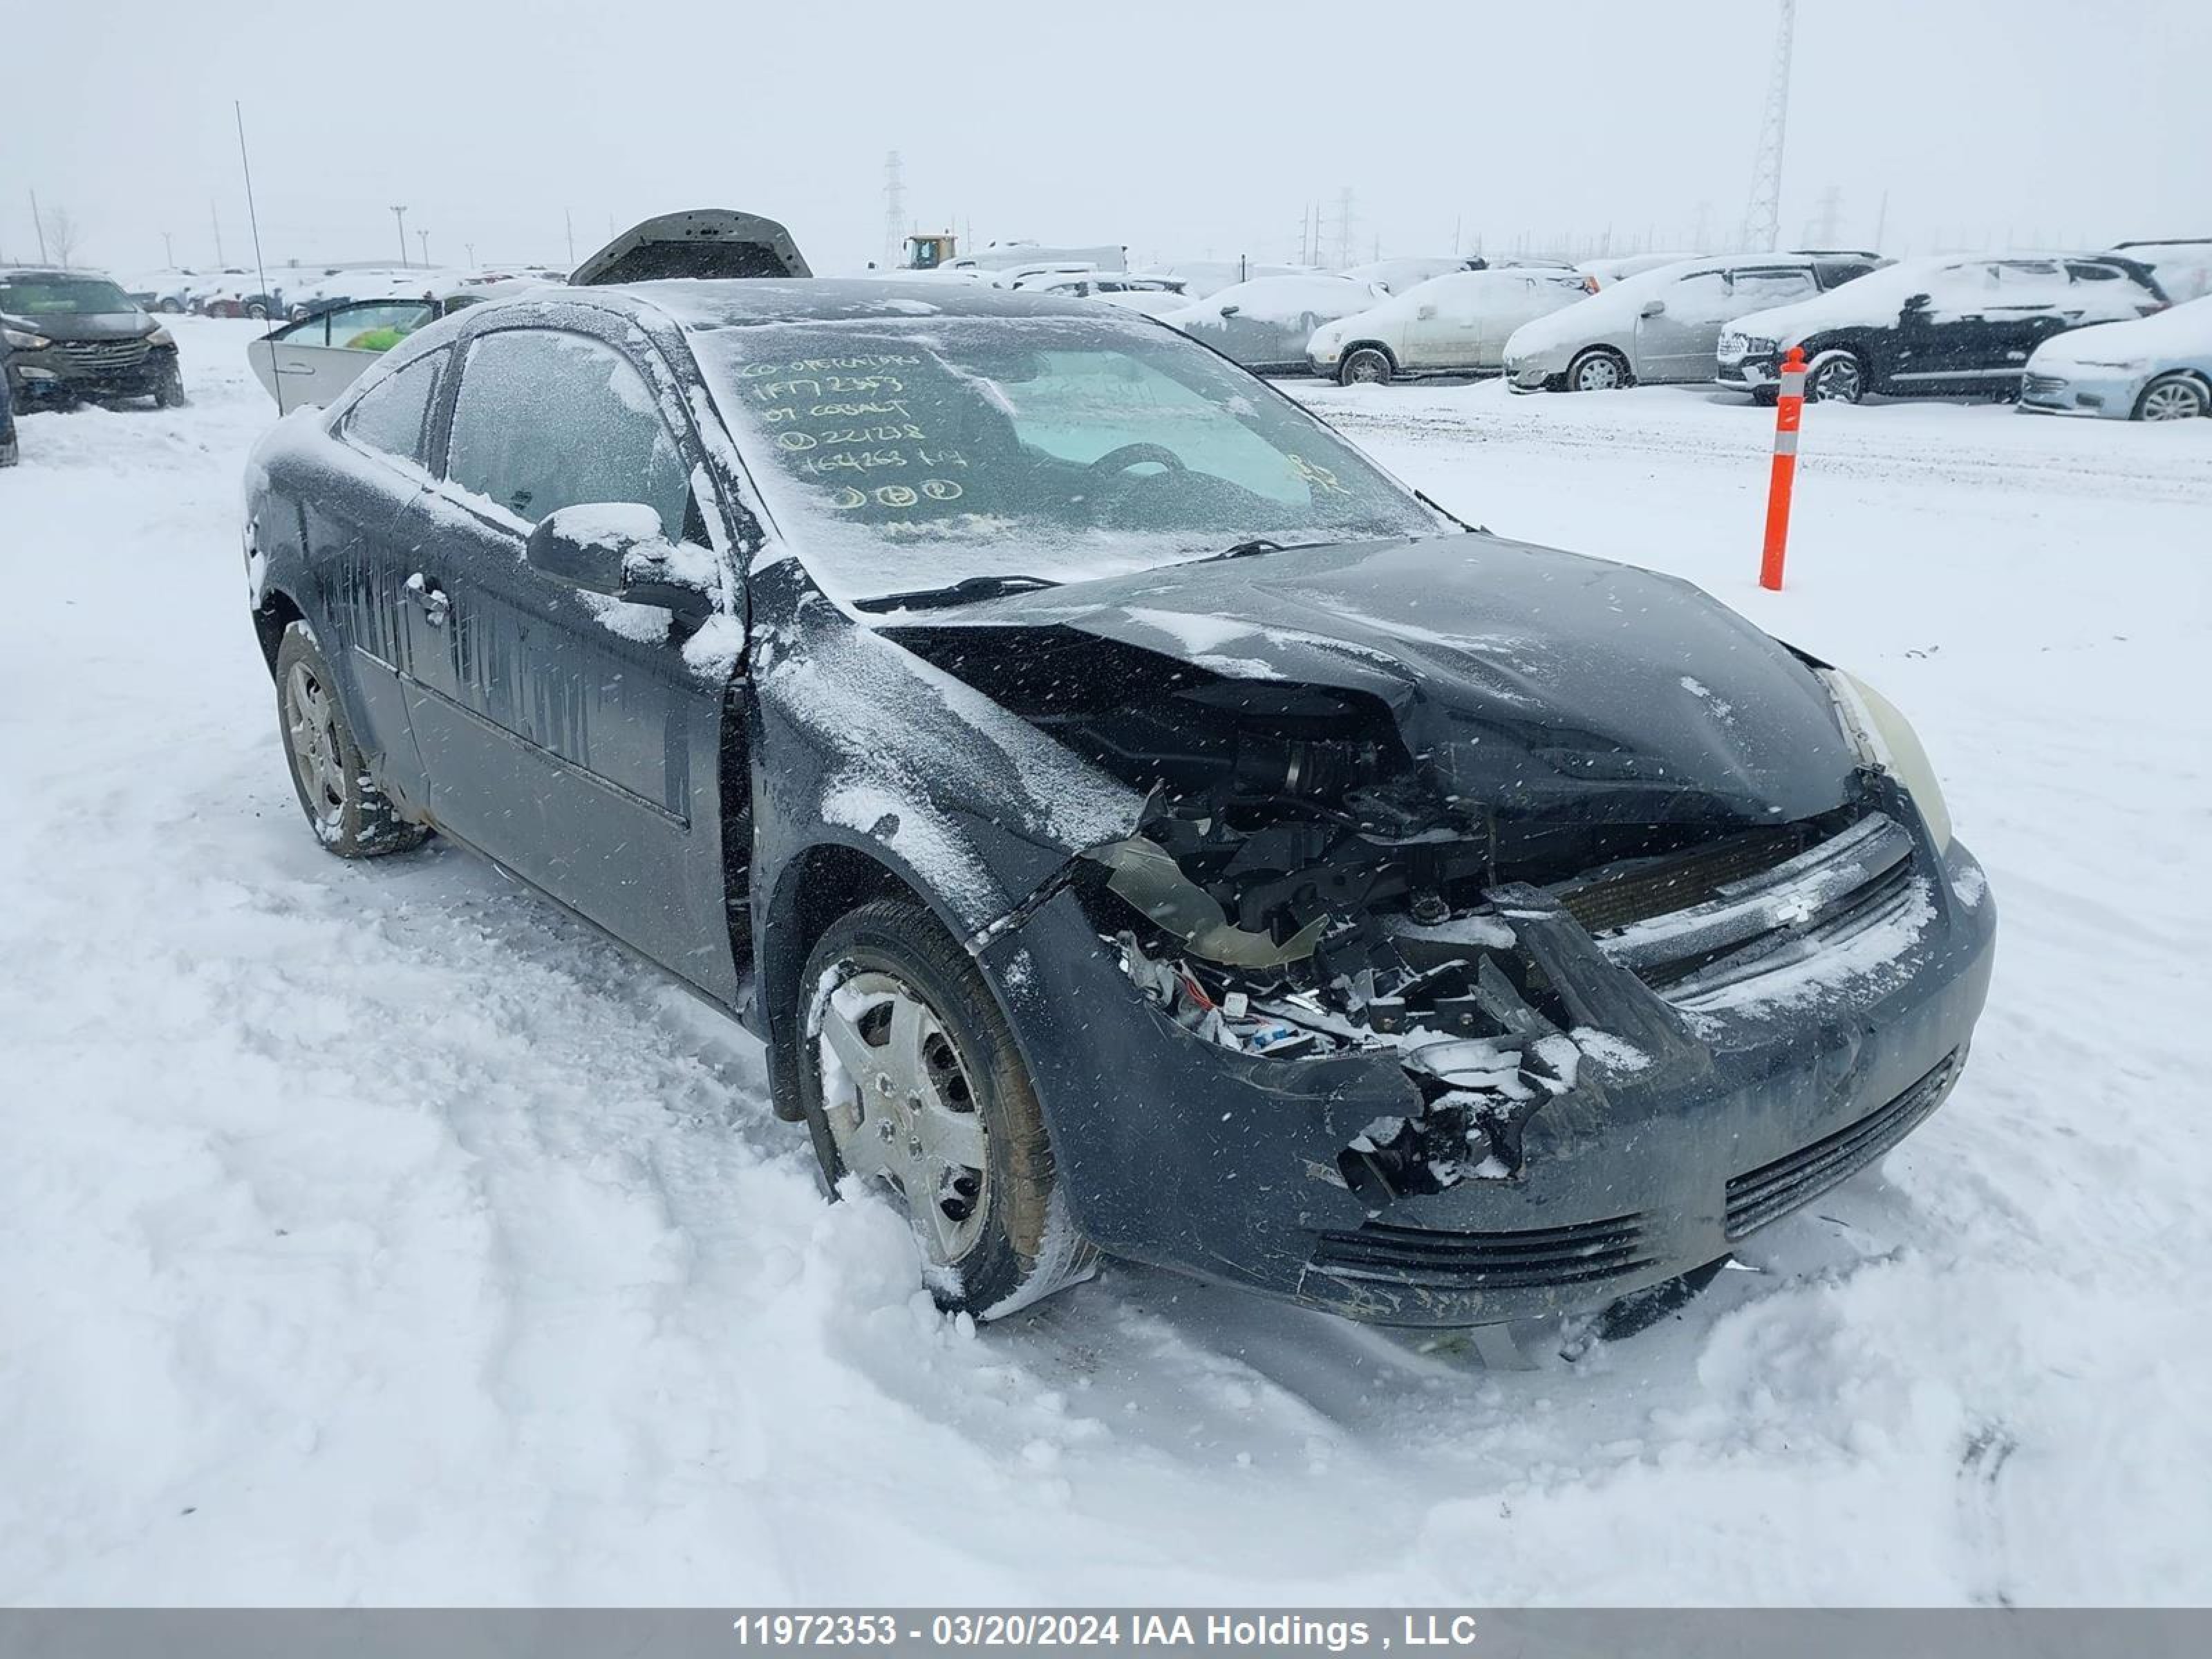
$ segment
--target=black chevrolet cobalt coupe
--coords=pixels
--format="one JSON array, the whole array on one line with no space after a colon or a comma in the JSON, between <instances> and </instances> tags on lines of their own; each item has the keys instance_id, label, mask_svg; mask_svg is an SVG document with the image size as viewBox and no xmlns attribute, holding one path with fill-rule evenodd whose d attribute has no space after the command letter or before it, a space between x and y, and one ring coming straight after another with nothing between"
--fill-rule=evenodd
<instances>
[{"instance_id":1,"label":"black chevrolet cobalt coupe","mask_svg":"<svg viewBox=\"0 0 2212 1659\"><path fill-rule=\"evenodd\" d=\"M684 279L576 285L468 308L402 341L336 404L280 422L252 458L246 532L252 610L305 816L332 853L367 857L445 834L544 890L762 1034L779 1116L805 1124L831 1187L884 1193L909 1216L925 1279L944 1307L1005 1314L1085 1274L1103 1251L1387 1324L1466 1327L1598 1307L1717 1266L1739 1241L1875 1160L1941 1104L1959 1075L1990 972L1994 913L1909 725L1863 684L1778 642L1678 580L1472 532L1395 481L1292 402L1197 343L1116 307L949 283Z\"/></svg>"}]
</instances>

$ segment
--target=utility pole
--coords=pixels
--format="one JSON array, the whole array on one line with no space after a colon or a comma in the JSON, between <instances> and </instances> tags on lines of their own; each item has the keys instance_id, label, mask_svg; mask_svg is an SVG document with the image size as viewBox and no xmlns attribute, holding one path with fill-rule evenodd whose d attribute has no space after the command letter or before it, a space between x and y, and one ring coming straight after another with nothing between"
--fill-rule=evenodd
<instances>
[{"instance_id":1,"label":"utility pole","mask_svg":"<svg viewBox=\"0 0 2212 1659\"><path fill-rule=\"evenodd\" d=\"M389 210L394 214L401 253L401 265L403 269L409 267L409 259L405 251L404 216L407 210L404 204L392 204Z\"/></svg>"},{"instance_id":2,"label":"utility pole","mask_svg":"<svg viewBox=\"0 0 2212 1659\"><path fill-rule=\"evenodd\" d=\"M477 264L474 254L472 242L465 242L465 253L469 265L472 270L476 268Z\"/></svg>"},{"instance_id":3,"label":"utility pole","mask_svg":"<svg viewBox=\"0 0 2212 1659\"><path fill-rule=\"evenodd\" d=\"M165 269L174 269L172 234L167 231L160 233L164 242L165 249Z\"/></svg>"},{"instance_id":4,"label":"utility pole","mask_svg":"<svg viewBox=\"0 0 2212 1659\"><path fill-rule=\"evenodd\" d=\"M417 233L422 257L422 262L426 270L431 264L428 252L428 233L426 229L418 229Z\"/></svg>"},{"instance_id":5,"label":"utility pole","mask_svg":"<svg viewBox=\"0 0 2212 1659\"><path fill-rule=\"evenodd\" d=\"M1747 252L1773 252L1778 240L1779 201L1785 141L1791 52L1796 0L1780 0L1772 69L1764 109L1749 196L1743 224L1742 246Z\"/></svg>"},{"instance_id":6,"label":"utility pole","mask_svg":"<svg viewBox=\"0 0 2212 1659\"><path fill-rule=\"evenodd\" d=\"M573 270L575 264L573 223L573 215L571 210L564 208L564 224L566 234L568 264Z\"/></svg>"},{"instance_id":7,"label":"utility pole","mask_svg":"<svg viewBox=\"0 0 2212 1659\"><path fill-rule=\"evenodd\" d=\"M1872 251L1878 252L1882 249L1882 241L1886 223L1888 191L1885 187L1881 201L1874 236L1869 246Z\"/></svg>"},{"instance_id":8,"label":"utility pole","mask_svg":"<svg viewBox=\"0 0 2212 1659\"><path fill-rule=\"evenodd\" d=\"M1348 186L1340 191L1336 245L1336 264L1339 269L1347 268L1352 262L1355 192Z\"/></svg>"},{"instance_id":9,"label":"utility pole","mask_svg":"<svg viewBox=\"0 0 2212 1659\"><path fill-rule=\"evenodd\" d=\"M905 220L902 156L895 149L886 155L884 193L885 205L882 262L884 268L890 269L900 263L899 255Z\"/></svg>"},{"instance_id":10,"label":"utility pole","mask_svg":"<svg viewBox=\"0 0 2212 1659\"><path fill-rule=\"evenodd\" d=\"M29 190L32 216L38 243L40 263L44 265L47 258L44 234L43 221L34 188Z\"/></svg>"},{"instance_id":11,"label":"utility pole","mask_svg":"<svg viewBox=\"0 0 2212 1659\"><path fill-rule=\"evenodd\" d=\"M226 263L223 250L219 214L216 201L210 198L210 216L216 249L216 264L218 269L223 268Z\"/></svg>"}]
</instances>

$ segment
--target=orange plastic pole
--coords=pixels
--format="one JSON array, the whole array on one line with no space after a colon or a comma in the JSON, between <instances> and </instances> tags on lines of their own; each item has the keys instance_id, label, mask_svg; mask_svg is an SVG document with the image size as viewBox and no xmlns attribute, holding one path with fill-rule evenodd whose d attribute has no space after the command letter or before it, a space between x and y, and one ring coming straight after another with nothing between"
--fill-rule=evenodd
<instances>
[{"instance_id":1,"label":"orange plastic pole","mask_svg":"<svg viewBox=\"0 0 2212 1659\"><path fill-rule=\"evenodd\" d=\"M1764 588L1779 592L1782 586L1806 375L1806 364L1802 348L1792 346L1783 361L1777 407L1777 422L1759 583Z\"/></svg>"}]
</instances>

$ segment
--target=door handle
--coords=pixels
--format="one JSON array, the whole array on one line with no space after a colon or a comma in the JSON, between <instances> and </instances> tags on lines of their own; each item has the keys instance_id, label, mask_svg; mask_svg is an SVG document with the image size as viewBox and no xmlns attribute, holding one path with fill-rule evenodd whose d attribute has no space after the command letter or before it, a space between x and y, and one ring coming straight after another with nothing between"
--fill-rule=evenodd
<instances>
[{"instance_id":1,"label":"door handle","mask_svg":"<svg viewBox=\"0 0 2212 1659\"><path fill-rule=\"evenodd\" d=\"M425 613L427 623L433 627L443 626L451 608L451 599L443 590L420 572L410 574L406 580L405 587L410 599Z\"/></svg>"},{"instance_id":2,"label":"door handle","mask_svg":"<svg viewBox=\"0 0 2212 1659\"><path fill-rule=\"evenodd\" d=\"M282 374L312 374L316 372L312 365L279 362L276 368L276 373Z\"/></svg>"}]
</instances>

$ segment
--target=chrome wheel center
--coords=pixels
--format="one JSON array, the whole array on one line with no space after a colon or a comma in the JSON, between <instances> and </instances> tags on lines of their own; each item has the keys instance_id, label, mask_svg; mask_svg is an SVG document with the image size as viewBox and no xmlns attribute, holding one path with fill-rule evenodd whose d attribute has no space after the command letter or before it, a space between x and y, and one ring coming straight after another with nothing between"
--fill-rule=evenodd
<instances>
[{"instance_id":1,"label":"chrome wheel center","mask_svg":"<svg viewBox=\"0 0 2212 1659\"><path fill-rule=\"evenodd\" d=\"M817 1003L824 1112L842 1162L848 1172L892 1190L903 1200L923 1252L934 1263L949 1266L967 1255L982 1231L988 1206L988 1160L984 1126L963 1061L932 1009L906 982L890 974L864 971L837 986Z\"/></svg>"}]
</instances>

